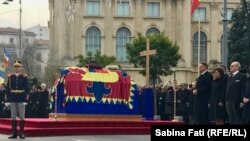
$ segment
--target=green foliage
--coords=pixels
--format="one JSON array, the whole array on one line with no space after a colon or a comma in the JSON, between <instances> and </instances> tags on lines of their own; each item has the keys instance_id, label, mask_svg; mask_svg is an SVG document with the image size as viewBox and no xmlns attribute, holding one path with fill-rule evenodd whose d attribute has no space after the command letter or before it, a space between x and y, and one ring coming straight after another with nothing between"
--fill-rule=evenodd
<instances>
[{"instance_id":1,"label":"green foliage","mask_svg":"<svg viewBox=\"0 0 250 141\"><path fill-rule=\"evenodd\" d=\"M78 65L76 66L81 67L82 67L88 64L91 60L95 60L101 67L104 67L111 64L115 64L116 62L116 58L113 56L110 57L105 55L100 55L102 54L98 51L94 54L90 52L87 54L88 55L84 57L83 55L78 56L79 62L78 60Z\"/></svg>"},{"instance_id":2,"label":"green foliage","mask_svg":"<svg viewBox=\"0 0 250 141\"><path fill-rule=\"evenodd\" d=\"M241 7L235 10L232 17L232 28L230 29L229 36L229 54L228 59L229 63L233 62L234 61L239 61L241 64L243 69L245 69L249 67L250 65L250 58L249 60L250 54L250 10L249 6L247 4L246 0L243 0L242 3Z\"/></svg>"},{"instance_id":3,"label":"green foliage","mask_svg":"<svg viewBox=\"0 0 250 141\"><path fill-rule=\"evenodd\" d=\"M169 38L162 33L158 34L156 34L148 36L147 37L142 35L143 34L138 34L131 44L128 44L127 47L128 58L130 62L130 63L134 64L135 67L140 67L144 68L140 73L145 76L146 58L145 56L141 57L140 54L141 51L145 51L146 49L146 39L149 38L150 42L150 49L156 49L157 54L153 56L150 57L150 76L152 80L153 78L153 84L155 84L156 78L161 75L167 76L168 75L172 74L172 72L171 68L176 66L181 56L182 55L178 54L179 48L176 43L171 42Z\"/></svg>"},{"instance_id":4,"label":"green foliage","mask_svg":"<svg viewBox=\"0 0 250 141\"><path fill-rule=\"evenodd\" d=\"M60 73L59 74L60 70L51 66L47 66L45 70L45 74L43 76L41 80L41 82L46 83L48 88L51 88L53 85L55 80L59 77Z\"/></svg>"}]
</instances>

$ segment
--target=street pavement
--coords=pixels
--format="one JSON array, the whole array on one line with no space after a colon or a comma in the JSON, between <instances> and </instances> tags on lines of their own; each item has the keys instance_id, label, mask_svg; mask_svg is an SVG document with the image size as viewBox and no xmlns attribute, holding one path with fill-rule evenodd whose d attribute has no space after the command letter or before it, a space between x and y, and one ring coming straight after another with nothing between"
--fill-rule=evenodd
<instances>
[{"instance_id":1,"label":"street pavement","mask_svg":"<svg viewBox=\"0 0 250 141\"><path fill-rule=\"evenodd\" d=\"M77 136L66 136L48 137L27 137L25 140L21 139L16 139L10 140L7 135L4 135L0 134L0 141L150 141L150 135L95 135Z\"/></svg>"}]
</instances>

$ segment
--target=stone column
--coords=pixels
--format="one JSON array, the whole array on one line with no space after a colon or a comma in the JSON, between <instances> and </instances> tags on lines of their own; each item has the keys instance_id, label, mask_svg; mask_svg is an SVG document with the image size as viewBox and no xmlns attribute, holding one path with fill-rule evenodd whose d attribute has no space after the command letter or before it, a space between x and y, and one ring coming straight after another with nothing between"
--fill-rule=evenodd
<instances>
[{"instance_id":1,"label":"stone column","mask_svg":"<svg viewBox=\"0 0 250 141\"><path fill-rule=\"evenodd\" d=\"M142 10L144 9L143 6L144 6L143 4L143 0L135 0L135 25L136 29L135 27L136 32L141 33L143 33L143 28L142 26L144 14L142 13L146 13Z\"/></svg>"},{"instance_id":2,"label":"stone column","mask_svg":"<svg viewBox=\"0 0 250 141\"><path fill-rule=\"evenodd\" d=\"M49 51L50 49L49 56L49 60L48 62L53 65L55 64L55 60L54 57L56 58L55 54L54 56L55 52L55 27L54 29L55 25L55 21L54 17L55 11L55 1L53 0L49 0L49 9L50 15L49 28L48 26L49 30L49 39L50 37L49 44Z\"/></svg>"},{"instance_id":3,"label":"stone column","mask_svg":"<svg viewBox=\"0 0 250 141\"><path fill-rule=\"evenodd\" d=\"M173 31L172 26L172 0L166 0L165 5L166 9L165 10L165 17L166 15L165 20L166 18L165 23L165 32L168 37L172 40L172 29Z\"/></svg>"},{"instance_id":4,"label":"stone column","mask_svg":"<svg viewBox=\"0 0 250 141\"><path fill-rule=\"evenodd\" d=\"M183 17L182 15L181 27L182 25L181 31L182 47L182 53L184 61L183 63L185 63L185 67L186 67L190 68L192 64L191 62L192 55L191 38L192 38L191 33L191 17L190 13L191 9L191 4L189 0L185 0L184 2L183 0L182 12Z\"/></svg>"},{"instance_id":5,"label":"stone column","mask_svg":"<svg viewBox=\"0 0 250 141\"><path fill-rule=\"evenodd\" d=\"M217 48L221 46L218 46L218 31L221 31L221 29L218 29L218 21L217 23L219 16L218 18L219 15L220 16L218 11L219 9L219 3L211 2L210 5L210 14L211 12L210 17L210 21L209 19L211 27L210 26L210 31L211 35L210 33L211 44L210 42L211 47L208 46L207 50L208 52L208 59L209 59L208 61L212 60L210 59L215 60L215 59L218 60L220 63L221 59L221 48ZM216 17L217 17L218 17L217 19ZM214 36L215 35L217 36Z\"/></svg>"},{"instance_id":6,"label":"stone column","mask_svg":"<svg viewBox=\"0 0 250 141\"><path fill-rule=\"evenodd\" d=\"M105 43L104 50L103 54L106 54L108 56L116 56L116 51L114 41L115 43L115 38L113 38L113 32L116 32L112 29L114 29L112 21L113 21L113 12L114 12L116 11L112 9L115 9L115 5L114 0L112 3L112 7L108 7L104 6L105 10L103 10L104 12L104 23L105 21L104 27L105 39L104 37ZM104 5L105 5L104 1L103 4ZM115 36L115 33L114 34Z\"/></svg>"},{"instance_id":7,"label":"stone column","mask_svg":"<svg viewBox=\"0 0 250 141\"><path fill-rule=\"evenodd\" d=\"M82 25L83 27L82 23L82 19L83 17L82 12L83 8L82 4L82 0L77 0L76 3L76 10L74 28L74 46L71 47L72 52L71 57L73 60L74 58L75 57L79 55L83 53L81 52L77 52L80 50L78 49L82 47Z\"/></svg>"},{"instance_id":8,"label":"stone column","mask_svg":"<svg viewBox=\"0 0 250 141\"><path fill-rule=\"evenodd\" d=\"M56 63L58 66L63 64L62 60L65 55L65 53L66 47L65 49L66 43L65 39L66 27L65 29L66 23L66 18L65 14L66 8L65 4L68 2L64 0L56 0L55 5L55 11L54 15L55 19L54 25L55 23L55 31L54 29L55 38L58 38L55 41L55 54L57 54L57 56L55 58L57 62Z\"/></svg>"},{"instance_id":9,"label":"stone column","mask_svg":"<svg viewBox=\"0 0 250 141\"><path fill-rule=\"evenodd\" d=\"M176 30L177 28L176 33L176 40L178 44L180 47L179 53L180 52L182 54L184 54L183 47L183 35L182 37L183 33L183 27L182 29L183 20L183 14L184 16L183 10L184 6L183 8L183 0L177 0L177 21L176 26L177 24Z\"/></svg>"}]
</instances>

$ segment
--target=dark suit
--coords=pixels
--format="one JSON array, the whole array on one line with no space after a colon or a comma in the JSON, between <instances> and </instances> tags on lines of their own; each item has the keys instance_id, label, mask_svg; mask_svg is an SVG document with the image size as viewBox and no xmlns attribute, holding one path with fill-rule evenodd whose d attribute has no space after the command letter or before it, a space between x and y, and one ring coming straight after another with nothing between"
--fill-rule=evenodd
<instances>
[{"instance_id":1,"label":"dark suit","mask_svg":"<svg viewBox=\"0 0 250 141\"><path fill-rule=\"evenodd\" d=\"M48 106L49 92L46 90L43 91L39 93L39 97L38 99L39 101L38 114L40 118L47 118L48 116Z\"/></svg>"},{"instance_id":2,"label":"dark suit","mask_svg":"<svg viewBox=\"0 0 250 141\"><path fill-rule=\"evenodd\" d=\"M197 80L196 85L197 95L195 96L194 103L194 108L195 120L195 124L208 124L208 105L211 94L211 90L213 78L211 74L209 72L205 72L205 73L200 75Z\"/></svg>"},{"instance_id":3,"label":"dark suit","mask_svg":"<svg viewBox=\"0 0 250 141\"><path fill-rule=\"evenodd\" d=\"M234 76L231 76L228 81L226 90L226 94L225 98L226 102L226 107L229 119L230 124L242 124L242 120L240 114L240 104L242 101L242 96L244 95L246 82L246 75L243 74L239 72Z\"/></svg>"},{"instance_id":4,"label":"dark suit","mask_svg":"<svg viewBox=\"0 0 250 141\"><path fill-rule=\"evenodd\" d=\"M188 124L189 123L188 114L187 103L188 103L190 91L189 90L185 88L186 89L181 89L177 91L176 96L176 102L177 100L176 109L176 116L182 116L184 121L184 122Z\"/></svg>"}]
</instances>

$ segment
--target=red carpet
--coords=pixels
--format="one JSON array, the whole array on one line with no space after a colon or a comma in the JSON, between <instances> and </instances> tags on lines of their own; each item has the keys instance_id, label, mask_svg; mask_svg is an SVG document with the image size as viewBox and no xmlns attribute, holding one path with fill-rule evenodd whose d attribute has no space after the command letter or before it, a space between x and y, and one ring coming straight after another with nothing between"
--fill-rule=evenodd
<instances>
[{"instance_id":1,"label":"red carpet","mask_svg":"<svg viewBox=\"0 0 250 141\"><path fill-rule=\"evenodd\" d=\"M25 128L25 132L26 136L54 136L77 135L82 135L99 134L97 135L104 134L150 134L150 126L153 125L179 125L184 124L180 122L162 121L82 121L62 120L56 121L52 119L26 119ZM9 119L0 119L0 133L5 134L10 134L11 130L11 120Z\"/></svg>"}]
</instances>

